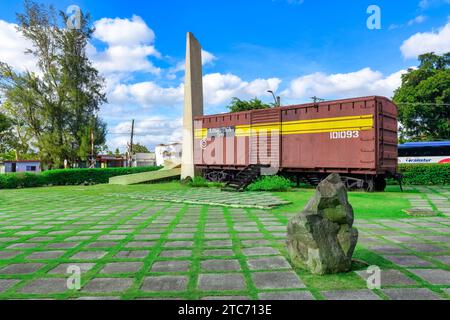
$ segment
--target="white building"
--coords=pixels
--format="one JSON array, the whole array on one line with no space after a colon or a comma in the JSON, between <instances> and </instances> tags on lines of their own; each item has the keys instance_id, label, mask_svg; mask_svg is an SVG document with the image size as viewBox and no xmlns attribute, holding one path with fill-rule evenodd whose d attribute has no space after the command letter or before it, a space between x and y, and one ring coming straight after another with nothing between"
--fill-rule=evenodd
<instances>
[{"instance_id":1,"label":"white building","mask_svg":"<svg viewBox=\"0 0 450 320\"><path fill-rule=\"evenodd\" d=\"M137 153L133 155L132 160L132 166L135 167L155 166L156 164L156 159L155 154L156 153L153 152L149 153Z\"/></svg>"},{"instance_id":2,"label":"white building","mask_svg":"<svg viewBox=\"0 0 450 320\"><path fill-rule=\"evenodd\" d=\"M155 150L156 158L156 164L159 166L164 166L165 161L169 161L175 163L181 163L182 157L182 144L180 143L175 143L171 144L161 144L157 146L156 146Z\"/></svg>"}]
</instances>

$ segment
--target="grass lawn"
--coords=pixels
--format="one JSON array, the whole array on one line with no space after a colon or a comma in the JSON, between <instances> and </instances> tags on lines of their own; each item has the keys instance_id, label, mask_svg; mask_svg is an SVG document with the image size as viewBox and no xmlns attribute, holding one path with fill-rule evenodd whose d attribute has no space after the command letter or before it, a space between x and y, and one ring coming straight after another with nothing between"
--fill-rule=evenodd
<instances>
[{"instance_id":1,"label":"grass lawn","mask_svg":"<svg viewBox=\"0 0 450 320\"><path fill-rule=\"evenodd\" d=\"M75 186L0 191L0 299L50 298L55 299L87 299L96 298L119 299L207 299L220 297L254 299L284 298L305 299L330 299L344 291L347 296L385 299L394 298L398 289L405 294L414 290L433 298L448 298L449 282L445 279L450 269L446 263L449 253L448 240L449 221L447 217L425 218L411 218L401 211L411 206L407 196L412 194L426 199L426 195L413 190L402 194L393 186L385 193L350 193L349 198L355 210L356 223L361 234L354 258L360 260L350 273L319 277L291 266L284 246L286 225L290 216L301 211L315 190L301 189L275 195L293 203L271 210L223 207L132 199L133 195L164 191L171 192L189 191L189 187L175 182L130 186L101 185L93 186ZM368 291L365 280L356 272L366 269L362 262L399 273L403 283L384 283L381 290ZM81 290L67 290L67 268L70 264L82 268ZM395 263L392 259L405 259L405 255L417 260ZM420 275L421 270L435 270L431 277Z\"/></svg>"},{"instance_id":2,"label":"grass lawn","mask_svg":"<svg viewBox=\"0 0 450 320\"><path fill-rule=\"evenodd\" d=\"M402 192L398 186L388 186L387 192L379 193L355 192L349 192L349 201L353 206L355 214L355 218L368 219L396 219L410 217L401 210L411 208L411 206L405 195L419 192L413 191ZM293 204L273 210L276 212L288 212L297 213L301 211L308 201L313 195L315 190L311 188L307 188L303 189L294 189L294 191L288 192L282 192L274 193L281 198L291 202Z\"/></svg>"}]
</instances>

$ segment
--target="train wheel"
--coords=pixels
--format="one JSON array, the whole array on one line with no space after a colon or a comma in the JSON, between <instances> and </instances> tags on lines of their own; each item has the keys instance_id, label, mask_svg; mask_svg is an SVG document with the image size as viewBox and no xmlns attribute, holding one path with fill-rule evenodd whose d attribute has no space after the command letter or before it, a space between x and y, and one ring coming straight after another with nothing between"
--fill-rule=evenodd
<instances>
[{"instance_id":1,"label":"train wheel","mask_svg":"<svg viewBox=\"0 0 450 320\"><path fill-rule=\"evenodd\" d=\"M384 176L377 176L374 180L374 190L378 192L384 192L386 188L387 182L386 184L386 180Z\"/></svg>"}]
</instances>

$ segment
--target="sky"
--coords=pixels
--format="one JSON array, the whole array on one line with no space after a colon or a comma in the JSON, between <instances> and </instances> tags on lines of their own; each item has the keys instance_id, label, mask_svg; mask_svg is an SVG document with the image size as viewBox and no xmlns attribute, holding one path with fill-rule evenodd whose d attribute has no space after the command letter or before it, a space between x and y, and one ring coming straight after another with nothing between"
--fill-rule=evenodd
<instances>
[{"instance_id":1,"label":"sky","mask_svg":"<svg viewBox=\"0 0 450 320\"><path fill-rule=\"evenodd\" d=\"M427 52L445 53L450 51L450 0L369 0L213 0L130 0L126 1L110 0L43 0L37 2L52 5L65 12L69 6L76 5L84 12L89 12L96 30L88 47L88 55L105 79L108 103L102 106L100 115L108 124L107 144L110 150L125 149L133 118L136 122L136 141L152 149L157 144L181 141L181 123L183 104L186 32L193 32L203 47L203 75L205 115L226 112L226 106L234 96L243 99L257 97L266 102L272 102L274 98L266 90L273 90L281 97L283 105L308 102L313 95L327 100L372 95L392 97L394 91L401 83L401 75L409 68L418 66L417 55ZM1 0L0 6L0 61L6 62L19 71L35 70L36 65L32 58L23 54L29 44L15 29L15 13L23 10L21 1ZM373 15L372 4L379 8L380 26L374 25Z\"/></svg>"}]
</instances>

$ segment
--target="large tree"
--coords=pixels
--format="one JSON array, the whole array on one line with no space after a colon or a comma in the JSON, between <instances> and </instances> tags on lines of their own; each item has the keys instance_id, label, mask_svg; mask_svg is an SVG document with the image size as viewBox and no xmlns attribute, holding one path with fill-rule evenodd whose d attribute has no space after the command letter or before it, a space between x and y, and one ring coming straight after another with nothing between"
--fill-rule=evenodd
<instances>
[{"instance_id":1,"label":"large tree","mask_svg":"<svg viewBox=\"0 0 450 320\"><path fill-rule=\"evenodd\" d=\"M51 167L62 167L65 160L85 160L91 152L91 130L94 134L95 152L105 145L106 125L97 115L101 104L105 103L104 80L93 66L86 53L86 47L93 33L89 14L80 13L79 25L75 28L68 28L65 23L69 20L64 12L57 13L53 7L24 1L25 12L17 15L18 23L18 30L32 44L26 52L37 60L38 73L29 72L19 73L5 63L0 63L0 88L6 98L4 108L11 118L16 119L22 131L32 135L31 144L38 149L41 160Z\"/></svg>"},{"instance_id":2,"label":"large tree","mask_svg":"<svg viewBox=\"0 0 450 320\"><path fill-rule=\"evenodd\" d=\"M266 104L262 102L262 101L255 97L254 99L248 100L242 100L236 97L233 97L231 103L227 107L230 111L231 112L237 112L253 110L258 109L266 109L270 108L275 105L271 104Z\"/></svg>"},{"instance_id":3,"label":"large tree","mask_svg":"<svg viewBox=\"0 0 450 320\"><path fill-rule=\"evenodd\" d=\"M0 111L0 153L5 153L11 150L12 136L12 121L3 114Z\"/></svg>"},{"instance_id":4,"label":"large tree","mask_svg":"<svg viewBox=\"0 0 450 320\"><path fill-rule=\"evenodd\" d=\"M411 141L432 140L446 140L450 139L450 53L445 54L440 56L433 53L428 53L419 56L420 66L416 69L409 69L407 73L402 76L402 86L395 91L394 102L399 106L399 120L402 126L402 139Z\"/></svg>"}]
</instances>

